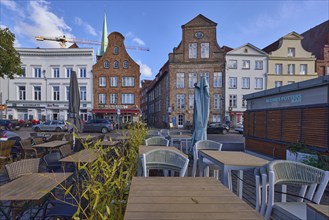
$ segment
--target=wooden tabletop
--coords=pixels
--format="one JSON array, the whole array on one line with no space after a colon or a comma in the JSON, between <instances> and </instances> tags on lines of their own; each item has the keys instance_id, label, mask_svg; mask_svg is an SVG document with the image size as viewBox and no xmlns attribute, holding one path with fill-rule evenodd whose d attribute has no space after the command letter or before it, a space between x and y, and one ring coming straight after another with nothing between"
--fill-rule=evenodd
<instances>
[{"instance_id":1,"label":"wooden tabletop","mask_svg":"<svg viewBox=\"0 0 329 220\"><path fill-rule=\"evenodd\" d=\"M114 146L120 143L119 141L103 141L99 144L102 146Z\"/></svg>"},{"instance_id":2,"label":"wooden tabletop","mask_svg":"<svg viewBox=\"0 0 329 220\"><path fill-rule=\"evenodd\" d=\"M35 145L32 147L39 148L56 148L66 144L70 142L68 141L53 141L49 142L46 142L41 144Z\"/></svg>"},{"instance_id":3,"label":"wooden tabletop","mask_svg":"<svg viewBox=\"0 0 329 220\"><path fill-rule=\"evenodd\" d=\"M329 220L329 206L327 205L323 205L315 204L307 203L307 206L323 216L327 217Z\"/></svg>"},{"instance_id":4,"label":"wooden tabletop","mask_svg":"<svg viewBox=\"0 0 329 220\"><path fill-rule=\"evenodd\" d=\"M127 206L124 218L125 220L136 219L150 219L154 220L159 219L245 219L255 220L262 219L260 215L247 204L231 192L214 178L196 177L133 177L130 189Z\"/></svg>"},{"instance_id":5,"label":"wooden tabletop","mask_svg":"<svg viewBox=\"0 0 329 220\"><path fill-rule=\"evenodd\" d=\"M192 135L187 134L184 134L180 135L170 135L168 136L172 139L188 139L192 138Z\"/></svg>"},{"instance_id":6,"label":"wooden tabletop","mask_svg":"<svg viewBox=\"0 0 329 220\"><path fill-rule=\"evenodd\" d=\"M0 201L14 201L31 200L29 201L35 200L39 200L51 191L62 182L73 174L71 173L34 173L30 174L24 175L0 187Z\"/></svg>"},{"instance_id":7,"label":"wooden tabletop","mask_svg":"<svg viewBox=\"0 0 329 220\"><path fill-rule=\"evenodd\" d=\"M84 150L77 152L71 155L66 157L59 160L60 162L64 162L83 163L88 163L92 162L97 159L98 153L94 151L91 149L84 149Z\"/></svg>"},{"instance_id":8,"label":"wooden tabletop","mask_svg":"<svg viewBox=\"0 0 329 220\"><path fill-rule=\"evenodd\" d=\"M235 151L224 151L204 150L200 150L201 152L218 161L224 164L225 165L234 166L238 166L255 167L262 166L268 163L270 161L248 154L243 152Z\"/></svg>"},{"instance_id":9,"label":"wooden tabletop","mask_svg":"<svg viewBox=\"0 0 329 220\"><path fill-rule=\"evenodd\" d=\"M127 136L117 136L112 139L114 139L120 141L124 140L128 140L130 138L127 134Z\"/></svg>"},{"instance_id":10,"label":"wooden tabletop","mask_svg":"<svg viewBox=\"0 0 329 220\"><path fill-rule=\"evenodd\" d=\"M152 150L157 149L172 150L177 152L181 154L186 157L189 157L181 151L175 147L171 146L152 146L140 145L139 148L139 156L141 156L145 153Z\"/></svg>"}]
</instances>

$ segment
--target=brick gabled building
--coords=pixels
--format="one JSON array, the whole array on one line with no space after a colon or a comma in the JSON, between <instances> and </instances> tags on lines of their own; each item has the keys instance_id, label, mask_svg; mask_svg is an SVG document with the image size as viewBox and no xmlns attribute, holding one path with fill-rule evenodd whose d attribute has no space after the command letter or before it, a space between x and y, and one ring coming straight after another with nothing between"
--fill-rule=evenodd
<instances>
[{"instance_id":1,"label":"brick gabled building","mask_svg":"<svg viewBox=\"0 0 329 220\"><path fill-rule=\"evenodd\" d=\"M204 16L200 14L184 25L182 25L182 40L177 47L174 48L172 53L169 53L169 59L160 70L151 84L148 90L148 125L156 127L168 127L171 122L175 128L182 128L190 127L193 122L194 94L194 84L199 80L202 75L206 76L209 82L210 88L210 112L209 121L224 121L224 94L225 90L224 86L225 76L224 77L225 65L224 50L220 48L217 42L216 30L217 24Z\"/></svg>"},{"instance_id":2,"label":"brick gabled building","mask_svg":"<svg viewBox=\"0 0 329 220\"><path fill-rule=\"evenodd\" d=\"M148 103L148 99L147 92L149 87L152 82L152 80L142 80L141 84L140 95L140 107L142 114L142 120L145 122L147 122Z\"/></svg>"},{"instance_id":3,"label":"brick gabled building","mask_svg":"<svg viewBox=\"0 0 329 220\"><path fill-rule=\"evenodd\" d=\"M108 44L104 54L99 54L97 62L93 67L93 81L94 103L93 113L96 118L108 118L116 122L123 123L131 122L139 117L140 113L140 90L139 86L140 78L140 66L130 57L125 48L124 43L124 36L118 32L113 32L108 37Z\"/></svg>"},{"instance_id":4,"label":"brick gabled building","mask_svg":"<svg viewBox=\"0 0 329 220\"><path fill-rule=\"evenodd\" d=\"M301 34L304 38L302 40L302 44L304 48L308 51L312 52L316 57L316 72L317 72L319 76L329 75L329 20L326 21L320 24Z\"/></svg>"}]
</instances>

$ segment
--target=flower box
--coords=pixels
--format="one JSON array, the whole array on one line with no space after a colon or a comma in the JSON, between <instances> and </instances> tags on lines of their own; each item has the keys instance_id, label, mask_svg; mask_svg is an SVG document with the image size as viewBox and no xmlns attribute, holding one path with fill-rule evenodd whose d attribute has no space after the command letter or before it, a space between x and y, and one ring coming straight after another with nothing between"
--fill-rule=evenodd
<instances>
[{"instance_id":1,"label":"flower box","mask_svg":"<svg viewBox=\"0 0 329 220\"><path fill-rule=\"evenodd\" d=\"M308 158L313 157L315 159L317 159L317 155L311 154L306 153L298 152L295 153L290 151L291 150L286 150L286 160L294 161L298 162L302 162Z\"/></svg>"}]
</instances>

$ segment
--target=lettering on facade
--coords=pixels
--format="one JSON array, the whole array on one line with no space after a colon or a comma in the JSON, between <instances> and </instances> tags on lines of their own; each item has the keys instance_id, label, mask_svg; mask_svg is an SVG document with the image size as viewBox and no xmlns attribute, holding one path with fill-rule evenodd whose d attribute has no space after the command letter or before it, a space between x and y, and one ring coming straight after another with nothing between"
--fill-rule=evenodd
<instances>
[{"instance_id":1,"label":"lettering on facade","mask_svg":"<svg viewBox=\"0 0 329 220\"><path fill-rule=\"evenodd\" d=\"M40 107L40 104L33 104L29 103L27 104L22 104L22 106L27 107Z\"/></svg>"},{"instance_id":2,"label":"lettering on facade","mask_svg":"<svg viewBox=\"0 0 329 220\"><path fill-rule=\"evenodd\" d=\"M266 103L280 103L285 102L294 103L298 103L302 102L302 95L300 94L296 94L292 95L289 95L277 97L272 98L268 98L266 99Z\"/></svg>"},{"instance_id":3,"label":"lettering on facade","mask_svg":"<svg viewBox=\"0 0 329 220\"><path fill-rule=\"evenodd\" d=\"M59 107L59 105L57 104L47 104L47 107Z\"/></svg>"},{"instance_id":4,"label":"lettering on facade","mask_svg":"<svg viewBox=\"0 0 329 220\"><path fill-rule=\"evenodd\" d=\"M128 109L128 106L126 105L99 105L99 108L102 109Z\"/></svg>"}]
</instances>

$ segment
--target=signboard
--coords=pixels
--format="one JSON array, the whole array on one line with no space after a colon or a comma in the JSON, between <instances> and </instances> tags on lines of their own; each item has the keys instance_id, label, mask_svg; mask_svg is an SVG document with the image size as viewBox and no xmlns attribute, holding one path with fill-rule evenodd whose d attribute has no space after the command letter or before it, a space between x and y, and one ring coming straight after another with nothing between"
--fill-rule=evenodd
<instances>
[{"instance_id":1,"label":"signboard","mask_svg":"<svg viewBox=\"0 0 329 220\"><path fill-rule=\"evenodd\" d=\"M120 109L118 107L117 112L117 114L120 115L121 113Z\"/></svg>"}]
</instances>

